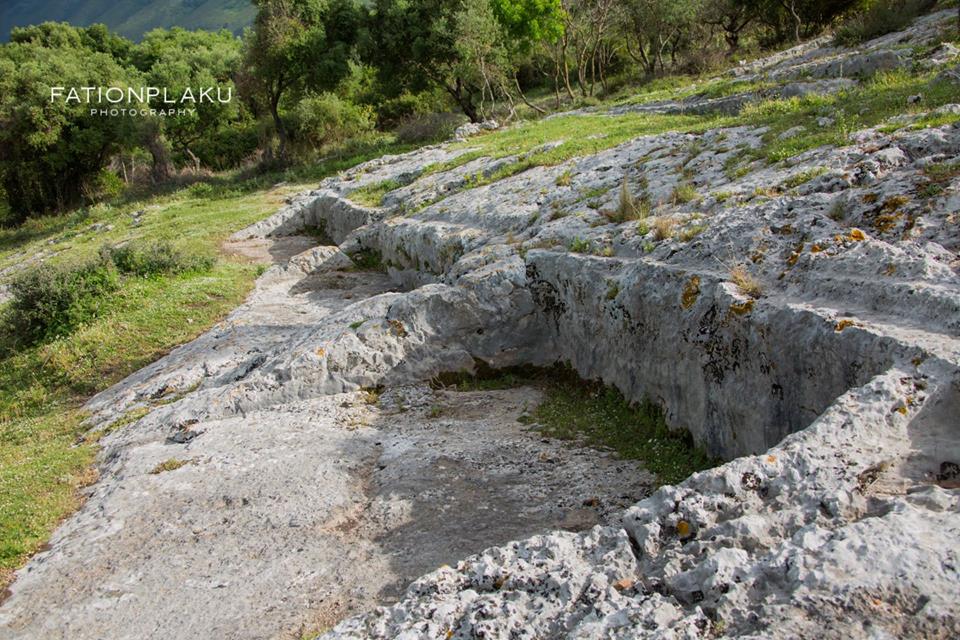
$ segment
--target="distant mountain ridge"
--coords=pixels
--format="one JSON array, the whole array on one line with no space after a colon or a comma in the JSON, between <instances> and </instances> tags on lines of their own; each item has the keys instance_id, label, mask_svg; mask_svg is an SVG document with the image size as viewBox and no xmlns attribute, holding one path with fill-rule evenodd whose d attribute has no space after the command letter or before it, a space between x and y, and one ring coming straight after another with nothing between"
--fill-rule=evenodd
<instances>
[{"instance_id":1,"label":"distant mountain ridge","mask_svg":"<svg viewBox=\"0 0 960 640\"><path fill-rule=\"evenodd\" d=\"M85 26L95 23L104 23L113 31L137 41L148 31L155 28L179 26L188 29L203 29L214 30L225 28L235 33L239 33L252 23L256 11L251 0L7 0L3 0L0 7L0 40L7 42L11 28L49 21L64 21L77 26Z\"/></svg>"}]
</instances>

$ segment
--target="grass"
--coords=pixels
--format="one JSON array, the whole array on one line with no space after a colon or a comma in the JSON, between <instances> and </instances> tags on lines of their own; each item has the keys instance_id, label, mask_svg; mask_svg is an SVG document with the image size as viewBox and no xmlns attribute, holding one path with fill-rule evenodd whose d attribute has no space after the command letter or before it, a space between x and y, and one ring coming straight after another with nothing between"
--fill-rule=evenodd
<instances>
[{"instance_id":1,"label":"grass","mask_svg":"<svg viewBox=\"0 0 960 640\"><path fill-rule=\"evenodd\" d=\"M708 468L717 464L705 452L695 447L688 432L671 430L667 427L662 410L650 402L634 405L626 401L620 392L609 387L569 379L556 382L548 388L544 401L532 414L546 436L580 441L589 446L613 449L621 458L638 460L664 484L673 484L681 481L696 471Z\"/></svg>"},{"instance_id":2,"label":"grass","mask_svg":"<svg viewBox=\"0 0 960 640\"><path fill-rule=\"evenodd\" d=\"M374 249L361 249L349 255L354 264L354 268L358 270L366 270L381 271L385 269L381 253Z\"/></svg>"},{"instance_id":3,"label":"grass","mask_svg":"<svg viewBox=\"0 0 960 640\"><path fill-rule=\"evenodd\" d=\"M432 165L425 170L425 174L448 171L481 157L498 158L517 156L515 160L489 175L480 174L470 181L469 187L477 187L495 182L537 166L555 166L574 158L595 154L637 137L662 133L667 131L698 132L732 123L732 119L724 116L637 114L610 116L601 114L559 116L541 120L525 122L454 146L469 151L448 162Z\"/></svg>"},{"instance_id":4,"label":"grass","mask_svg":"<svg viewBox=\"0 0 960 640\"><path fill-rule=\"evenodd\" d=\"M686 183L679 183L674 189L671 196L672 202L677 205L690 203L691 202L700 199L700 196L696 189L692 184Z\"/></svg>"},{"instance_id":5,"label":"grass","mask_svg":"<svg viewBox=\"0 0 960 640\"><path fill-rule=\"evenodd\" d=\"M793 189L814 179L827 172L826 167L815 167L795 174L786 179L780 186L781 189Z\"/></svg>"},{"instance_id":6,"label":"grass","mask_svg":"<svg viewBox=\"0 0 960 640\"><path fill-rule=\"evenodd\" d=\"M588 240L576 237L570 240L568 248L570 252L586 254L592 253L593 249L592 243Z\"/></svg>"},{"instance_id":7,"label":"grass","mask_svg":"<svg viewBox=\"0 0 960 640\"><path fill-rule=\"evenodd\" d=\"M651 209L649 198L645 191L638 197L634 195L630 188L626 179L623 179L619 193L619 200L617 209L613 212L602 211L602 214L614 223L622 223L628 221L641 220L649 216Z\"/></svg>"},{"instance_id":8,"label":"grass","mask_svg":"<svg viewBox=\"0 0 960 640\"><path fill-rule=\"evenodd\" d=\"M547 369L527 368L496 370L481 368L476 376L457 374L448 377L447 383L456 383L459 391L491 391L533 384L544 391L544 400L523 422L534 423L545 436L574 441L587 446L612 450L622 458L638 460L664 484L677 483L699 470L714 466L718 463L699 448L694 446L689 431L668 429L662 409L649 402L635 404L628 402L619 391L596 382L583 381L570 367L558 365Z\"/></svg>"},{"instance_id":9,"label":"grass","mask_svg":"<svg viewBox=\"0 0 960 640\"><path fill-rule=\"evenodd\" d=\"M785 99L774 99L746 106L738 118L741 123L768 126L769 130L764 136L764 147L751 155L763 157L770 162L778 162L824 145L842 146L849 143L851 134L858 129L881 125L889 118L898 114L926 111L957 100L956 88L949 83L935 80L936 72L913 73L905 70L878 73L856 88L828 95L810 95ZM930 126L958 122L960 116L945 113L930 121ZM805 126L804 132L784 140L778 140L779 133L799 125ZM823 114L831 114L834 118L833 124L821 128L815 123ZM922 93L922 104L908 104L907 97Z\"/></svg>"},{"instance_id":10,"label":"grass","mask_svg":"<svg viewBox=\"0 0 960 640\"><path fill-rule=\"evenodd\" d=\"M678 222L675 217L667 216L658 216L653 218L651 226L654 232L654 240L661 241L673 238Z\"/></svg>"},{"instance_id":11,"label":"grass","mask_svg":"<svg viewBox=\"0 0 960 640\"><path fill-rule=\"evenodd\" d=\"M353 191L348 195L349 199L358 204L370 207L377 207L381 206L384 196L388 193L403 186L401 183L395 180L386 180L381 182L361 187Z\"/></svg>"},{"instance_id":12,"label":"grass","mask_svg":"<svg viewBox=\"0 0 960 640\"><path fill-rule=\"evenodd\" d=\"M130 280L110 301L106 313L67 336L0 358L0 580L5 581L13 570L38 549L61 519L80 504L77 489L85 483L95 451L94 439L78 444L78 439L84 431L80 407L87 398L167 353L172 348L197 336L241 302L253 283L254 266L223 262L206 274Z\"/></svg>"},{"instance_id":13,"label":"grass","mask_svg":"<svg viewBox=\"0 0 960 640\"><path fill-rule=\"evenodd\" d=\"M756 298L760 296L762 292L762 286L755 276L743 264L739 264L732 267L730 271L730 279L738 288L742 293L751 297Z\"/></svg>"},{"instance_id":14,"label":"grass","mask_svg":"<svg viewBox=\"0 0 960 640\"><path fill-rule=\"evenodd\" d=\"M918 192L923 198L930 198L938 196L942 193L952 180L960 176L960 162L954 162L952 163L934 163L927 166L923 169L924 176L927 182L921 186Z\"/></svg>"}]
</instances>

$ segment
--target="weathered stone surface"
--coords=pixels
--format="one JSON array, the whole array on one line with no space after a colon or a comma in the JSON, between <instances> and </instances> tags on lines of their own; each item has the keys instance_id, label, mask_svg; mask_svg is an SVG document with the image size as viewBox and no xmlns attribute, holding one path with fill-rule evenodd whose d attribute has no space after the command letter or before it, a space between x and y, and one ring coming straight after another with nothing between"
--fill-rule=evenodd
<instances>
[{"instance_id":1,"label":"weathered stone surface","mask_svg":"<svg viewBox=\"0 0 960 640\"><path fill-rule=\"evenodd\" d=\"M454 139L461 141L485 131L491 131L499 128L499 123L493 120L488 120L480 123L467 123L457 128L454 133Z\"/></svg>"},{"instance_id":2,"label":"weathered stone surface","mask_svg":"<svg viewBox=\"0 0 960 640\"><path fill-rule=\"evenodd\" d=\"M95 425L106 427L132 407L149 409L146 416L103 437L99 481L90 490L85 506L59 529L47 550L34 557L12 587L12 595L0 608L0 638L254 638L301 637L302 632L326 628L348 615L394 600L416 576L493 544L561 528L575 532L617 520L622 510L649 492L654 479L636 463L545 438L517 420L539 403L540 392L530 388L468 393L409 383L388 388L377 400L364 390L323 395L323 390L299 389L306 400L273 403L264 387L243 385L290 351L299 353L293 360L328 357L349 368L351 352L313 343L310 337L321 324L341 341L376 341L382 332L394 342L405 329L384 319L385 310L400 297L385 274L341 270L348 259L333 246L308 249L266 271L249 300L213 331L180 348L92 402ZM387 348L368 352L376 371L378 357L396 364ZM177 469L156 474L157 465L170 459L188 463ZM284 237L272 253L284 254L297 237Z\"/></svg>"}]
</instances>

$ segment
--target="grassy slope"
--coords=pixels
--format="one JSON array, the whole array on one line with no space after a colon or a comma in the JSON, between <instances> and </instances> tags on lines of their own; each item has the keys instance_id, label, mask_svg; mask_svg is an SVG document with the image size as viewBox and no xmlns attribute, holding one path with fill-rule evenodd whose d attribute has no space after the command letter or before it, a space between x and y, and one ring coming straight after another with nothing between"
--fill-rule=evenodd
<instances>
[{"instance_id":1,"label":"grassy slope","mask_svg":"<svg viewBox=\"0 0 960 640\"><path fill-rule=\"evenodd\" d=\"M639 136L674 131L695 133L718 127L739 126L765 126L764 145L759 151L743 150L738 165L730 167L732 176L756 162L777 163L819 146L848 144L852 132L877 125L887 132L907 127L930 127L959 121L955 114L928 116L909 124L885 123L890 116L928 111L944 104L960 101L960 93L952 83L936 81L936 72L891 71L879 73L854 89L831 95L809 95L801 98L773 99L749 105L738 116L702 115L667 115L631 113L610 117L601 112L582 115L564 115L542 120L524 122L517 126L483 135L457 145L472 150L449 162L428 167L426 173L448 170L480 157L520 156L491 176L477 175L468 180L467 187L474 187L494 182L532 167L558 165L572 158L593 154ZM378 204L384 194L399 185L388 183L368 185L350 196L364 204ZM801 133L785 140L778 139L780 133L797 126L805 127ZM922 103L908 104L908 97L917 94L923 95ZM823 115L832 118L832 124L821 126L817 122ZM644 94L639 94L635 102L644 102ZM723 81L724 92L729 92L729 85Z\"/></svg>"},{"instance_id":2,"label":"grassy slope","mask_svg":"<svg viewBox=\"0 0 960 640\"><path fill-rule=\"evenodd\" d=\"M66 337L0 358L0 588L10 578L12 571L41 546L58 522L80 504L77 488L95 479L91 467L96 444L83 441L81 406L87 398L205 331L240 303L252 286L258 267L221 257L211 272L151 278L127 278L96 320ZM325 162L302 172L242 182L224 177L147 200L96 206L85 212L33 219L17 229L0 229L0 272L42 252L57 251L47 261L68 263L95 254L103 244L135 239L150 240L166 239L183 249L215 255L227 235L274 212L289 194L314 186L320 177L395 148L377 148L361 156ZM142 226L133 226L130 212L145 208ZM113 225L113 230L91 231L90 226L94 224ZM290 180L283 187L269 187L282 177Z\"/></svg>"}]
</instances>

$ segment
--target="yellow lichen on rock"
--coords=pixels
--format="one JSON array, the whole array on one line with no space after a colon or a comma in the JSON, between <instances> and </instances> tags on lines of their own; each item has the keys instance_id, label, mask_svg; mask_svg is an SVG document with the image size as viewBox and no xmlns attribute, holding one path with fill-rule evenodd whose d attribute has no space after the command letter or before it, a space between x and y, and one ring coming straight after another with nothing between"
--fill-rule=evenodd
<instances>
[{"instance_id":1,"label":"yellow lichen on rock","mask_svg":"<svg viewBox=\"0 0 960 640\"><path fill-rule=\"evenodd\" d=\"M697 276L692 276L688 281L684 288L681 298L681 305L683 309L690 309L695 303L700 293L700 278Z\"/></svg>"}]
</instances>

